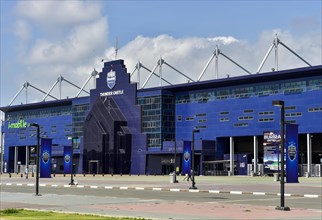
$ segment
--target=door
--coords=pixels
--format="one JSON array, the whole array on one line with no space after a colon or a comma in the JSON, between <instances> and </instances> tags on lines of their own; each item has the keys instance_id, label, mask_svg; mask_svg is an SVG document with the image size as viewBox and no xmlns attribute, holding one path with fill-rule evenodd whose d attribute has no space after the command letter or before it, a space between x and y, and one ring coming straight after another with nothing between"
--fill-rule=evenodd
<instances>
[{"instance_id":1,"label":"door","mask_svg":"<svg viewBox=\"0 0 322 220\"><path fill-rule=\"evenodd\" d=\"M90 160L89 163L89 173L92 174L98 174L99 162L98 160Z\"/></svg>"}]
</instances>

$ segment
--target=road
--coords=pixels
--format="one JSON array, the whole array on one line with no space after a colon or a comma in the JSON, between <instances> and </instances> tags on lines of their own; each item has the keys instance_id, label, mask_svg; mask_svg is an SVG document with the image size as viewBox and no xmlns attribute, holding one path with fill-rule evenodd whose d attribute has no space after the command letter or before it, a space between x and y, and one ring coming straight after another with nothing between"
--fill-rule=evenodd
<instances>
[{"instance_id":1,"label":"road","mask_svg":"<svg viewBox=\"0 0 322 220\"><path fill-rule=\"evenodd\" d=\"M285 204L291 208L290 212L274 210L280 203L280 198L278 195L266 194L241 193L240 191L227 191L224 184L220 186L224 192L206 190L200 191L194 191L184 190L189 183L182 183L174 188L166 188L170 185L164 182L159 183L145 177L136 177L127 182L126 179L109 181L109 185L113 185L115 187L107 187L97 179L89 178L87 183L91 183L92 187L87 184L70 187L59 183L67 179L52 179L46 180L48 184L40 187L40 192L43 196L35 196L35 186L29 182L26 184L17 183L25 180L19 179L1 179L1 209L14 207L15 208L26 208L67 212L88 213L115 216L121 216L142 217L152 219L203 219L201 220L217 219L322 219L322 207L321 196L315 197L306 197L297 195L285 197ZM313 193L321 191L321 186L314 180L304 184L303 186L309 193ZM248 192L258 189L255 186L262 184L249 184L238 181L239 187L246 189L248 184ZM206 180L204 182L200 181L199 185L204 186L208 184ZM231 184L233 184L233 179L225 179ZM144 187L133 187L139 184ZM159 181L162 177L154 177ZM126 187L126 183L131 187ZM274 182L270 185L276 185ZM85 183L85 179L81 181ZM251 178L248 182L252 182Z\"/></svg>"}]
</instances>

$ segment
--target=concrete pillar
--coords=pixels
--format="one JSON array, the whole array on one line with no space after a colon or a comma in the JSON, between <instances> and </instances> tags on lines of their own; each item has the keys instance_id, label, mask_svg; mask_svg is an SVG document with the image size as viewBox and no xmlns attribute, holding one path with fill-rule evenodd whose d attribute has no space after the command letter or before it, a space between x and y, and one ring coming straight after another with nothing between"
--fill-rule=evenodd
<instances>
[{"instance_id":1,"label":"concrete pillar","mask_svg":"<svg viewBox=\"0 0 322 220\"><path fill-rule=\"evenodd\" d=\"M25 163L26 167L29 165L29 148L30 147L26 146L26 165Z\"/></svg>"},{"instance_id":2,"label":"concrete pillar","mask_svg":"<svg viewBox=\"0 0 322 220\"><path fill-rule=\"evenodd\" d=\"M231 175L234 175L234 138L232 137L230 137L230 169Z\"/></svg>"},{"instance_id":3,"label":"concrete pillar","mask_svg":"<svg viewBox=\"0 0 322 220\"><path fill-rule=\"evenodd\" d=\"M258 141L256 136L254 136L254 156L253 160L254 158L254 164L253 162L254 168L253 170L255 175L256 174L258 173Z\"/></svg>"},{"instance_id":4,"label":"concrete pillar","mask_svg":"<svg viewBox=\"0 0 322 220\"><path fill-rule=\"evenodd\" d=\"M311 176L312 172L312 149L311 140L311 136L308 132L307 137L307 168L308 176Z\"/></svg>"},{"instance_id":5,"label":"concrete pillar","mask_svg":"<svg viewBox=\"0 0 322 220\"><path fill-rule=\"evenodd\" d=\"M202 152L201 151L200 157L199 170L200 175L203 175L203 157L204 157Z\"/></svg>"},{"instance_id":6,"label":"concrete pillar","mask_svg":"<svg viewBox=\"0 0 322 220\"><path fill-rule=\"evenodd\" d=\"M14 173L17 173L18 171L18 165L17 167L18 163L18 147L14 147Z\"/></svg>"}]
</instances>

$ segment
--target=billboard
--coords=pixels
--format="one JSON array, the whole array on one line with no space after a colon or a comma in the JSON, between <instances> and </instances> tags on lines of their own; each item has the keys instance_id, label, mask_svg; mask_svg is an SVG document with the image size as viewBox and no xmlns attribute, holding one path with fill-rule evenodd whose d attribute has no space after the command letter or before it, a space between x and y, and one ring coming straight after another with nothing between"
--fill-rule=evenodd
<instances>
[{"instance_id":1,"label":"billboard","mask_svg":"<svg viewBox=\"0 0 322 220\"><path fill-rule=\"evenodd\" d=\"M267 173L277 172L279 169L279 157L280 153L279 149L281 144L281 138L280 131L266 131L268 132L264 132L263 137L264 135L263 143L264 155L263 159L264 167L264 172Z\"/></svg>"}]
</instances>

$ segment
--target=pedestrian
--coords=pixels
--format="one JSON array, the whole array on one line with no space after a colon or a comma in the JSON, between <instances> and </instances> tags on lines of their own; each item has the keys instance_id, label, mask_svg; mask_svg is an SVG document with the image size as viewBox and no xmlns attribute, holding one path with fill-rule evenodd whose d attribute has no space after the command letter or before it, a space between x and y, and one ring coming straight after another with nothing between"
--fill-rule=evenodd
<instances>
[{"instance_id":1,"label":"pedestrian","mask_svg":"<svg viewBox=\"0 0 322 220\"><path fill-rule=\"evenodd\" d=\"M26 179L28 179L28 165L26 165L25 172Z\"/></svg>"},{"instance_id":2,"label":"pedestrian","mask_svg":"<svg viewBox=\"0 0 322 220\"><path fill-rule=\"evenodd\" d=\"M188 181L191 180L191 175L188 173L186 173L184 178L183 181L186 180Z\"/></svg>"}]
</instances>

